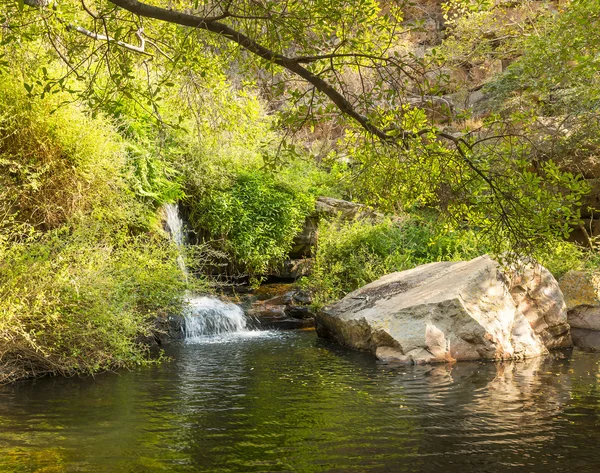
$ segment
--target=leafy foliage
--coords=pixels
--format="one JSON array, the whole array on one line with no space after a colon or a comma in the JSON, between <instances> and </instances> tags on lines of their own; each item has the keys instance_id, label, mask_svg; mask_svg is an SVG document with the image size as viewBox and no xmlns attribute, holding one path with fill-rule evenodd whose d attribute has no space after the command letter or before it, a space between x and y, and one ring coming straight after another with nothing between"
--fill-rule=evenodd
<instances>
[{"instance_id":1,"label":"leafy foliage","mask_svg":"<svg viewBox=\"0 0 600 473\"><path fill-rule=\"evenodd\" d=\"M453 67L459 66L467 72L466 83L481 82L492 75L488 70L502 62L508 63L518 58L525 48L529 37L538 33L546 28L555 12L554 1L530 2L506 2L499 0L449 0L442 5L445 15L448 36L440 48L442 53ZM459 82L453 86L466 85Z\"/></svg>"},{"instance_id":2,"label":"leafy foliage","mask_svg":"<svg viewBox=\"0 0 600 473\"><path fill-rule=\"evenodd\" d=\"M410 269L420 264L439 261L471 259L487 252L488 248L474 231L462 229L455 229L435 220L432 216L407 218L401 221L385 220L375 223L366 220L346 222L340 221L322 222L319 228L319 240L314 260L313 274L303 283L314 292L314 301L316 305L322 305L342 297L353 290L391 272Z\"/></svg>"},{"instance_id":3,"label":"leafy foliage","mask_svg":"<svg viewBox=\"0 0 600 473\"><path fill-rule=\"evenodd\" d=\"M167 242L140 237L127 239L116 245L102 238L95 239L89 228L79 227L69 236L65 230L51 232L36 240L1 247L2 261L0 265L0 383L24 377L51 374L74 375L149 363L147 344L143 344L144 338L152 337L153 327L152 317L180 311L182 306L181 294L185 285L175 261L174 249Z\"/></svg>"},{"instance_id":4,"label":"leafy foliage","mask_svg":"<svg viewBox=\"0 0 600 473\"><path fill-rule=\"evenodd\" d=\"M0 382L51 373L68 375L86 373L149 362L147 346L141 342L152 333L152 318L180 310L186 285L177 265L174 246L158 233L148 233L147 208L127 186L128 156L123 142L108 119L99 114L93 119L75 104L62 104L64 93L35 98L27 96L17 77L0 76L3 93L0 97L0 266Z\"/></svg>"},{"instance_id":5,"label":"leafy foliage","mask_svg":"<svg viewBox=\"0 0 600 473\"><path fill-rule=\"evenodd\" d=\"M90 118L78 106L58 107L65 98L64 94L53 95L44 99L28 97L18 78L0 74L0 87L2 91L0 102L0 183L7 191L5 198L12 202L20 220L42 229L56 228L78 215L90 212L95 205L107 205L124 189L119 175L126 162L122 142L106 120Z\"/></svg>"},{"instance_id":6,"label":"leafy foliage","mask_svg":"<svg viewBox=\"0 0 600 473\"><path fill-rule=\"evenodd\" d=\"M223 189L216 189L200 200L194 201L190 218L197 230L206 229L215 240L214 244L231 256L233 264L243 271L247 271L253 279L260 278L260 275L265 274L270 265L275 265L282 262L291 248L294 237L300 230L307 215L313 208L314 200L310 195L278 181L270 174L258 171L240 173L230 187Z\"/></svg>"},{"instance_id":7,"label":"leafy foliage","mask_svg":"<svg viewBox=\"0 0 600 473\"><path fill-rule=\"evenodd\" d=\"M284 259L317 194L352 198L389 214L411 213L401 221L322 223L314 273L306 283L316 291L318 304L326 302L386 273L433 261L469 258L485 252L523 252L537 256L559 273L589 258L577 247L562 241L577 221L587 187L578 174L588 166L580 159L598 150L597 5L574 0L564 13L557 14L553 2L504 2L493 0L450 0L446 3L447 37L444 44L423 54L405 40L418 27L404 22L403 14L415 6L371 0L262 2L236 1L171 2L161 13L215 17L182 25L134 14L129 8L140 3L65 0L34 9L12 0L1 6L0 91L0 358L13 377L49 372L71 374L142 363L147 357L139 339L149 333L148 318L179 309L184 288L172 248L157 229L160 205L183 199L201 243L192 253L205 260L224 260L231 272L248 274L254 283ZM482 85L477 70L506 65L514 63L484 90L494 97L500 113L475 124L456 112L443 94L464 83ZM455 80L457 71L469 75L466 81ZM16 360L27 360L33 372ZM210 272L210 263L197 265ZM559 129L550 137L547 128Z\"/></svg>"},{"instance_id":8,"label":"leafy foliage","mask_svg":"<svg viewBox=\"0 0 600 473\"><path fill-rule=\"evenodd\" d=\"M600 85L598 78L598 59L595 52L600 44L600 39L596 31L599 22L600 8L595 2L574 0L561 15L555 15L552 23L528 39L523 56L508 69L505 74L490 84L488 91L507 109L534 109L543 116L591 112L597 110Z\"/></svg>"},{"instance_id":9,"label":"leafy foliage","mask_svg":"<svg viewBox=\"0 0 600 473\"><path fill-rule=\"evenodd\" d=\"M466 225L490 236L489 242L497 253L509 249L530 254L557 238L567 236L572 225L577 223L583 196L589 192L589 186L577 175L561 170L552 160L531 164L533 149L527 134L528 128L533 126L527 117L521 117L519 125L523 131L517 134L512 127L518 122L508 124L491 116L487 129L464 133L458 141L459 147L454 149L437 140L430 134L423 134L419 139L419 144L405 149L394 148L380 142L364 144L356 135L346 134L346 145L354 160L350 170L354 178L353 197L389 212L414 211L426 208L439 210L457 226ZM414 115L417 122L419 114L424 121L423 114L417 111Z\"/></svg>"}]
</instances>

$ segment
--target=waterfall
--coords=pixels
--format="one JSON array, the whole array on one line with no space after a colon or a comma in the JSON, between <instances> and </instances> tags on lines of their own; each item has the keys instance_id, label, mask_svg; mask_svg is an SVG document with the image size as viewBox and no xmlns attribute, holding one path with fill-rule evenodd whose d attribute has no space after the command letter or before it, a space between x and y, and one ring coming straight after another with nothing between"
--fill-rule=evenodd
<instances>
[{"instance_id":1,"label":"waterfall","mask_svg":"<svg viewBox=\"0 0 600 473\"><path fill-rule=\"evenodd\" d=\"M166 228L178 248L182 249L186 242L185 234L184 232L185 226L179 214L178 205L176 204L165 204L164 208L166 219ZM177 262L179 267L184 274L187 281L188 274L183 255L180 253L177 258Z\"/></svg>"},{"instance_id":2,"label":"waterfall","mask_svg":"<svg viewBox=\"0 0 600 473\"><path fill-rule=\"evenodd\" d=\"M243 311L240 307L232 303L227 303L212 297L187 295L186 299L188 306L184 314L184 337L187 342L201 341L211 337L221 337L232 334L241 335L248 335L252 333L247 327L247 321ZM166 228L176 244L181 250L186 243L185 232L185 225L180 216L177 204L165 204ZM183 273L188 277L188 273L183 256L180 251L177 261Z\"/></svg>"},{"instance_id":3,"label":"waterfall","mask_svg":"<svg viewBox=\"0 0 600 473\"><path fill-rule=\"evenodd\" d=\"M231 303L227 303L211 297L196 297L189 300L189 306L187 314L185 316L185 339L196 339L209 336L216 336L233 333L248 332L247 321L243 311L238 305Z\"/></svg>"},{"instance_id":4,"label":"waterfall","mask_svg":"<svg viewBox=\"0 0 600 473\"><path fill-rule=\"evenodd\" d=\"M180 216L177 204L165 204L164 208L166 216L166 225L168 230L177 246L181 247L185 244L184 225L183 221Z\"/></svg>"}]
</instances>

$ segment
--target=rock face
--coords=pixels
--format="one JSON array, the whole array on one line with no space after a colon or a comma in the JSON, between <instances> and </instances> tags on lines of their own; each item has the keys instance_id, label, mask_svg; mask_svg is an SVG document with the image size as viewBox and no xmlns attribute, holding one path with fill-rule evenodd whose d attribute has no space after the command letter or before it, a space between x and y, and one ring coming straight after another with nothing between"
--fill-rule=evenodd
<instances>
[{"instance_id":1,"label":"rock face","mask_svg":"<svg viewBox=\"0 0 600 473\"><path fill-rule=\"evenodd\" d=\"M304 224L300 233L295 236L292 248L288 255L292 259L300 259L308 257L311 255L312 249L317 243L317 232L319 220L318 216L311 215L306 217Z\"/></svg>"},{"instance_id":2,"label":"rock face","mask_svg":"<svg viewBox=\"0 0 600 473\"><path fill-rule=\"evenodd\" d=\"M524 314L536 334L541 338L545 345L549 349L572 346L572 342L567 317L567 308L563 294L557 281L547 269L540 265L527 265L511 273L510 292L519 311Z\"/></svg>"},{"instance_id":3,"label":"rock face","mask_svg":"<svg viewBox=\"0 0 600 473\"><path fill-rule=\"evenodd\" d=\"M247 314L257 322L262 328L291 329L309 328L314 326L314 314L309 306L312 301L310 295L304 290L293 289L293 286L283 286L282 284L281 289L289 289L266 299L261 298L253 302L247 310Z\"/></svg>"},{"instance_id":4,"label":"rock face","mask_svg":"<svg viewBox=\"0 0 600 473\"><path fill-rule=\"evenodd\" d=\"M546 291L544 284L553 282L546 277L531 283L523 279L513 286L513 291L519 295L519 302L513 300L507 279L500 272L498 264L486 255L467 262L444 262L427 264L410 270L388 275L349 294L340 301L327 307L316 316L317 334L352 348L369 351L383 361L420 363L477 360L523 359L548 353L544 340L549 347L563 346L570 342L569 327L566 321L566 311L557 310L550 300L561 292L555 280L553 289ZM558 324L540 322L535 318L554 321L560 319ZM527 317L518 308L518 304L527 309ZM537 327L540 337L532 327ZM544 313L547 308L552 315ZM527 277L526 271L520 277ZM535 304L530 301L542 301Z\"/></svg>"},{"instance_id":5,"label":"rock face","mask_svg":"<svg viewBox=\"0 0 600 473\"><path fill-rule=\"evenodd\" d=\"M572 335L574 346L584 351L593 352L600 352L600 331L594 330L589 330L577 328L572 328Z\"/></svg>"},{"instance_id":6,"label":"rock face","mask_svg":"<svg viewBox=\"0 0 600 473\"><path fill-rule=\"evenodd\" d=\"M582 271L568 271L560 280L560 287L563 292L568 312L568 322L572 327L591 330L600 330L600 275Z\"/></svg>"},{"instance_id":7,"label":"rock face","mask_svg":"<svg viewBox=\"0 0 600 473\"><path fill-rule=\"evenodd\" d=\"M274 276L286 280L296 280L302 277L310 274L313 266L313 260L310 258L301 258L303 259L289 260L284 261L282 265L275 270L271 271L270 276Z\"/></svg>"},{"instance_id":8,"label":"rock face","mask_svg":"<svg viewBox=\"0 0 600 473\"><path fill-rule=\"evenodd\" d=\"M168 316L155 318L153 334L140 341L150 346L155 344L159 346L168 344L175 341L182 340L184 337L184 332L183 328L184 322L183 317L179 316L172 315Z\"/></svg>"},{"instance_id":9,"label":"rock face","mask_svg":"<svg viewBox=\"0 0 600 473\"><path fill-rule=\"evenodd\" d=\"M377 218L377 214L364 205L357 203L335 198L327 197L317 197L315 205L315 214L318 216L324 216L330 218L340 217L347 220L356 219Z\"/></svg>"}]
</instances>

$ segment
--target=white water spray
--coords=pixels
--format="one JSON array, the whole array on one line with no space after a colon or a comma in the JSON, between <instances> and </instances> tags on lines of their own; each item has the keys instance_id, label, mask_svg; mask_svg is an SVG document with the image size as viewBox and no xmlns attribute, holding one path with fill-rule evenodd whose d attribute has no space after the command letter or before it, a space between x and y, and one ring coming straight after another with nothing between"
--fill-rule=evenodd
<instances>
[{"instance_id":1,"label":"white water spray","mask_svg":"<svg viewBox=\"0 0 600 473\"><path fill-rule=\"evenodd\" d=\"M184 230L185 227L183 221L180 217L177 204L167 204L164 206L165 212L167 229L177 246L181 250L186 242ZM177 258L177 262L179 267L184 274L186 279L189 277L183 256L180 250L180 253Z\"/></svg>"},{"instance_id":2,"label":"white water spray","mask_svg":"<svg viewBox=\"0 0 600 473\"><path fill-rule=\"evenodd\" d=\"M177 204L165 204L164 209L165 209L166 221L167 228L177 246L182 247L185 243L184 228L184 224L179 214L178 208Z\"/></svg>"},{"instance_id":3,"label":"white water spray","mask_svg":"<svg viewBox=\"0 0 600 473\"><path fill-rule=\"evenodd\" d=\"M203 296L187 296L188 306L184 314L184 337L187 342L202 341L210 337L221 337L225 335L247 335L253 333L247 327L247 321L243 311L240 307L232 303L227 303L215 298ZM181 218L176 204L165 204L166 224L167 228L178 248L183 248L186 242L185 235L185 226ZM177 260L182 272L188 277L187 267L181 253Z\"/></svg>"},{"instance_id":4,"label":"white water spray","mask_svg":"<svg viewBox=\"0 0 600 473\"><path fill-rule=\"evenodd\" d=\"M185 339L196 339L209 336L220 336L224 334L247 332L247 321L243 311L240 307L232 303L227 303L211 297L196 297L189 300L189 305L188 312L185 317Z\"/></svg>"}]
</instances>

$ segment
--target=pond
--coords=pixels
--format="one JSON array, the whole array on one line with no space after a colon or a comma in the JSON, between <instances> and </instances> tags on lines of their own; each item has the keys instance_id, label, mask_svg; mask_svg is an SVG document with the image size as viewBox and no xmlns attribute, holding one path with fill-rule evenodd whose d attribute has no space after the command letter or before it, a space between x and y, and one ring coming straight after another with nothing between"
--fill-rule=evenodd
<instances>
[{"instance_id":1,"label":"pond","mask_svg":"<svg viewBox=\"0 0 600 473\"><path fill-rule=\"evenodd\" d=\"M388 367L377 363L371 356L346 350L318 339L313 331L269 332L167 347L172 360L157 366L81 379L43 378L0 388L0 472L474 472L597 472L600 467L600 355L576 349L521 363L460 363L453 365Z\"/></svg>"}]
</instances>

